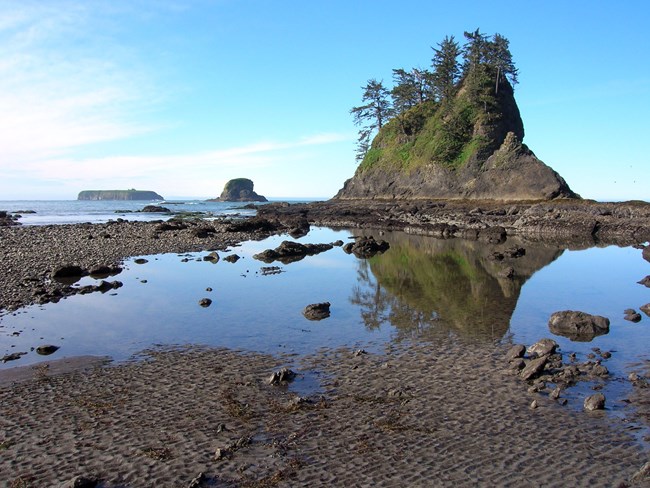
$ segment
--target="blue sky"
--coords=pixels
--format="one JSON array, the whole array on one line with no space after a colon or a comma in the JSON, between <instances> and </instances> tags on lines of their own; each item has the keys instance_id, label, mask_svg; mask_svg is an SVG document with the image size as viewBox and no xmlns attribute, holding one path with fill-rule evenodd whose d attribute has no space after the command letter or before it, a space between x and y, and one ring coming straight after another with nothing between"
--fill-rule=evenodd
<instances>
[{"instance_id":1,"label":"blue sky","mask_svg":"<svg viewBox=\"0 0 650 488\"><path fill-rule=\"evenodd\" d=\"M390 83L392 68L429 67L433 47L448 34L462 40L464 31L479 28L487 34L499 33L508 38L520 75L515 95L524 121L527 145L584 197L605 200L650 199L646 177L649 169L650 43L646 25L650 18L650 1L472 1L236 0L0 0L0 199L74 199L81 189L153 189L168 198L179 196L211 197L219 195L227 179L251 177L258 192L269 197L331 197L354 172L356 130L348 110L361 102L362 87L370 77Z\"/></svg>"}]
</instances>

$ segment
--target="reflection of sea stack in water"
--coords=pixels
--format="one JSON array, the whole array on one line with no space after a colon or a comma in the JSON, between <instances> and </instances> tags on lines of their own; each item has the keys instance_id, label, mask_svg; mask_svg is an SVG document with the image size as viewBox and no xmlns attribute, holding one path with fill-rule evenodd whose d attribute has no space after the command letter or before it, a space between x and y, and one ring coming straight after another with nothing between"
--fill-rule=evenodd
<instances>
[{"instance_id":1,"label":"reflection of sea stack in water","mask_svg":"<svg viewBox=\"0 0 650 488\"><path fill-rule=\"evenodd\" d=\"M369 261L369 268L378 283L373 290L365 293L359 289L351 300L362 305L364 319L369 327L381 321L380 316L389 315L391 322L401 330L427 326L449 328L467 337L479 336L497 339L502 337L507 331L523 285L534 273L559 257L563 251L555 247L526 243L524 253L522 247L511 239L501 244L491 245L478 241L456 240L434 240L424 237L392 232L384 237L390 244L390 251Z\"/></svg>"},{"instance_id":2,"label":"reflection of sea stack in water","mask_svg":"<svg viewBox=\"0 0 650 488\"><path fill-rule=\"evenodd\" d=\"M234 202L267 202L268 200L263 196L259 195L253 190L254 184L252 180L245 178L236 178L228 181L224 187L223 191L219 198L208 200L209 201Z\"/></svg>"}]
</instances>

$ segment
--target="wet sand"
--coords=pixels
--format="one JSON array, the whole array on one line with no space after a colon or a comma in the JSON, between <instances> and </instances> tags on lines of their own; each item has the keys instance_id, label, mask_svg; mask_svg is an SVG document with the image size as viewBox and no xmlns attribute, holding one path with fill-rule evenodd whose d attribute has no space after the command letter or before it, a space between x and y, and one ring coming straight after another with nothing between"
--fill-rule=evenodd
<instances>
[{"instance_id":1,"label":"wet sand","mask_svg":"<svg viewBox=\"0 0 650 488\"><path fill-rule=\"evenodd\" d=\"M79 475L97 479L106 487L251 486L626 486L648 459L648 453L625 431L625 425L601 412L589 414L561 406L538 395L526 393L525 384L504 372L503 351L487 344L468 347L449 339L430 344L394 346L379 354L357 354L350 350L326 350L305 358L280 358L220 349L188 348L150 353L144 361L55 375L41 368L32 379L0 388L0 480L8 486L57 486ZM302 400L289 387L269 385L268 377L290 360L297 361L292 367L296 373L316 375L321 383L321 390ZM531 400L538 399L539 408L530 409ZM648 479L632 486L648 486Z\"/></svg>"}]
</instances>

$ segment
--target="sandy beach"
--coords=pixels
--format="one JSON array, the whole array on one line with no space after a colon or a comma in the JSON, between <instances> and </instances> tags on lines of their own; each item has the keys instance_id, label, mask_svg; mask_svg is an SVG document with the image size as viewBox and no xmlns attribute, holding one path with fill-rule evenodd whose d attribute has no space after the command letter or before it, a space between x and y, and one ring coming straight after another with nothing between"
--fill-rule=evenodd
<instances>
[{"instance_id":1,"label":"sandy beach","mask_svg":"<svg viewBox=\"0 0 650 488\"><path fill-rule=\"evenodd\" d=\"M648 479L631 482L649 456L624 427L601 412L590 414L562 406L540 395L526 393L525 384L503 371L503 350L480 346L470 348L452 340L422 345L391 347L381 354L356 353L351 350L328 350L302 359L293 368L299 376L308 372L321 380L321 390L301 398L284 385L270 385L267 379L290 360L227 350L195 348L150 352L144 360L112 367L94 365L84 370L53 376L45 366L34 367L32 378L0 388L2 438L0 442L0 480L7 486L60 486L78 476L98 480L105 487L260 486L648 486ZM540 407L529 408L535 398Z\"/></svg>"}]
</instances>

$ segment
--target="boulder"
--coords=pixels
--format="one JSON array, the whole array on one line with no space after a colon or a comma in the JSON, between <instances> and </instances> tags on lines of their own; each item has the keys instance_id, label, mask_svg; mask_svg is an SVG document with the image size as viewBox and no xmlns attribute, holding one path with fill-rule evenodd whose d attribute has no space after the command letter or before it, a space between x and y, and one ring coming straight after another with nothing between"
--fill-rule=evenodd
<instances>
[{"instance_id":1,"label":"boulder","mask_svg":"<svg viewBox=\"0 0 650 488\"><path fill-rule=\"evenodd\" d=\"M358 238L353 242L346 244L342 249L348 254L353 254L359 258L366 259L372 257L378 253L382 253L389 249L390 245L386 242L382 240L376 241L373 236L364 236Z\"/></svg>"},{"instance_id":2,"label":"boulder","mask_svg":"<svg viewBox=\"0 0 650 488\"><path fill-rule=\"evenodd\" d=\"M547 357L543 356L529 361L520 373L520 376L525 380L533 379L539 375L543 371L547 361Z\"/></svg>"},{"instance_id":3,"label":"boulder","mask_svg":"<svg viewBox=\"0 0 650 488\"><path fill-rule=\"evenodd\" d=\"M231 263L235 263L240 259L241 259L239 255L235 254L232 254L225 257L224 256L224 261L230 262Z\"/></svg>"},{"instance_id":4,"label":"boulder","mask_svg":"<svg viewBox=\"0 0 650 488\"><path fill-rule=\"evenodd\" d=\"M640 314L633 309L627 309L623 312L625 313L624 319L628 321L636 323L640 321L641 321L642 318Z\"/></svg>"},{"instance_id":5,"label":"boulder","mask_svg":"<svg viewBox=\"0 0 650 488\"><path fill-rule=\"evenodd\" d=\"M51 277L55 279L66 278L79 278L87 274L86 270L76 265L63 265L56 269L51 273Z\"/></svg>"},{"instance_id":6,"label":"boulder","mask_svg":"<svg viewBox=\"0 0 650 488\"><path fill-rule=\"evenodd\" d=\"M523 357L526 351L526 347L524 345L518 344L517 345L513 345L508 351L506 354L506 360L509 362L515 359Z\"/></svg>"},{"instance_id":7,"label":"boulder","mask_svg":"<svg viewBox=\"0 0 650 488\"><path fill-rule=\"evenodd\" d=\"M605 317L594 315L579 311L560 311L552 314L548 323L550 331L555 334L567 337L575 341L588 342L597 336L609 333L610 320Z\"/></svg>"},{"instance_id":8,"label":"boulder","mask_svg":"<svg viewBox=\"0 0 650 488\"><path fill-rule=\"evenodd\" d=\"M50 355L57 351L59 348L59 346L51 345L41 345L43 346L38 346L36 349L37 354L42 355Z\"/></svg>"},{"instance_id":9,"label":"boulder","mask_svg":"<svg viewBox=\"0 0 650 488\"><path fill-rule=\"evenodd\" d=\"M529 354L534 355L540 357L544 356L548 356L555 353L558 345L553 339L545 338L540 340L531 346L528 350Z\"/></svg>"},{"instance_id":10,"label":"boulder","mask_svg":"<svg viewBox=\"0 0 650 488\"><path fill-rule=\"evenodd\" d=\"M171 213L171 210L165 207L153 205L146 205L141 211L141 212L150 213Z\"/></svg>"},{"instance_id":11,"label":"boulder","mask_svg":"<svg viewBox=\"0 0 650 488\"><path fill-rule=\"evenodd\" d=\"M330 302L322 302L324 303L309 304L302 312L305 317L309 320L316 321L324 319L330 316Z\"/></svg>"},{"instance_id":12,"label":"boulder","mask_svg":"<svg viewBox=\"0 0 650 488\"><path fill-rule=\"evenodd\" d=\"M602 410L605 408L605 404L606 398L602 393L597 393L586 398L583 405L585 410L588 411Z\"/></svg>"},{"instance_id":13,"label":"boulder","mask_svg":"<svg viewBox=\"0 0 650 488\"><path fill-rule=\"evenodd\" d=\"M284 241L275 249L269 249L257 254L252 257L266 263L271 263L277 260L285 264L298 261L309 255L315 255L333 248L332 244L303 244L296 242L288 241Z\"/></svg>"}]
</instances>

